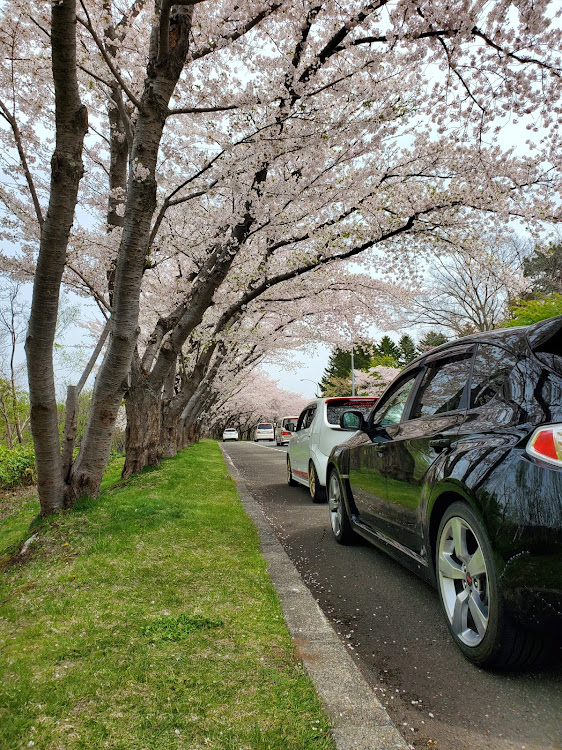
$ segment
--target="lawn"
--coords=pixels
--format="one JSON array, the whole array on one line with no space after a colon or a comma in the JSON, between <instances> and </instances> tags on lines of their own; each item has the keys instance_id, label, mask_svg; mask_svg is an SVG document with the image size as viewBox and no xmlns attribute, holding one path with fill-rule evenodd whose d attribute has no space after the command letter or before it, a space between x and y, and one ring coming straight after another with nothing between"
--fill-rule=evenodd
<instances>
[{"instance_id":1,"label":"lawn","mask_svg":"<svg viewBox=\"0 0 562 750\"><path fill-rule=\"evenodd\" d=\"M256 531L242 508L216 442L208 440L184 450L179 456L120 485L115 466L98 501L85 500L72 510L27 528L32 510L29 497L0 520L0 558L4 566L0 583L0 657L4 679L0 685L0 747L12 750L34 746L43 750L118 748L124 750L194 749L334 749L328 722L311 683L297 659L260 551ZM21 542L35 532L38 536L24 561L9 562L19 528Z\"/></svg>"}]
</instances>

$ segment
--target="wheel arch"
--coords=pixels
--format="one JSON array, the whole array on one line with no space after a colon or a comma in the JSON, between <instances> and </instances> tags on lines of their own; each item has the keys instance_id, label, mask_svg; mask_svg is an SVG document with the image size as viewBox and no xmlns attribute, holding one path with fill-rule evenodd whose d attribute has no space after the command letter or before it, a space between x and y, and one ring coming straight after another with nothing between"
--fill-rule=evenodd
<instances>
[{"instance_id":1,"label":"wheel arch","mask_svg":"<svg viewBox=\"0 0 562 750\"><path fill-rule=\"evenodd\" d=\"M479 510L466 494L457 489L447 488L442 491L437 497L432 500L430 513L428 530L429 534L429 560L435 584L436 582L436 569L435 562L437 546L437 537L440 524L443 517L448 508L455 502L463 502L470 507L480 516Z\"/></svg>"}]
</instances>

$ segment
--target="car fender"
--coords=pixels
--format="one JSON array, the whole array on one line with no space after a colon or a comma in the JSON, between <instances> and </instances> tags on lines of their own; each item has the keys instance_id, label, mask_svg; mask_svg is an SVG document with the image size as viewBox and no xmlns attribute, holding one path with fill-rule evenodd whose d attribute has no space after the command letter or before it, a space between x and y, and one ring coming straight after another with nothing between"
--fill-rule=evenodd
<instances>
[{"instance_id":1,"label":"car fender","mask_svg":"<svg viewBox=\"0 0 562 750\"><path fill-rule=\"evenodd\" d=\"M317 445L313 445L310 449L309 454L309 460L313 461L320 484L325 487L326 485L327 473L328 457L320 451Z\"/></svg>"}]
</instances>

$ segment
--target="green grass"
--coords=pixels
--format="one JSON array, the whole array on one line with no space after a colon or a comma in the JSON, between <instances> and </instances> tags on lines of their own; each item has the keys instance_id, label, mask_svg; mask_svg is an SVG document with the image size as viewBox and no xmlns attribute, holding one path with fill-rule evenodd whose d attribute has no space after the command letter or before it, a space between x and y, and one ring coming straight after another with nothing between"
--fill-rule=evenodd
<instances>
[{"instance_id":1,"label":"green grass","mask_svg":"<svg viewBox=\"0 0 562 750\"><path fill-rule=\"evenodd\" d=\"M242 508L216 442L204 440L157 469L145 472L123 485L117 484L118 470L108 477L99 501L83 500L78 506L33 528L40 535L25 563L10 566L3 572L0 590L0 657L3 679L0 685L0 747L15 750L34 746L42 750L110 748L124 750L242 748L270 750L333 749L328 722L311 683L297 659L262 557L256 532Z\"/></svg>"},{"instance_id":2,"label":"green grass","mask_svg":"<svg viewBox=\"0 0 562 750\"><path fill-rule=\"evenodd\" d=\"M5 562L19 549L22 539L30 536L27 532L32 521L38 515L40 508L38 499L34 488L22 488L0 492L0 571Z\"/></svg>"}]
</instances>

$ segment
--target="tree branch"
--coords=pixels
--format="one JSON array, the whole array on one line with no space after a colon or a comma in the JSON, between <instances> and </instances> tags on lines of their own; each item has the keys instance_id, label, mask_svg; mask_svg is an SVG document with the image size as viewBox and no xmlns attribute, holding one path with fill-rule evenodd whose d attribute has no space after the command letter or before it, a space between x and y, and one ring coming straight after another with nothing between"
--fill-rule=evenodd
<instances>
[{"instance_id":1,"label":"tree branch","mask_svg":"<svg viewBox=\"0 0 562 750\"><path fill-rule=\"evenodd\" d=\"M14 136L16 146L20 159L20 161L24 174L32 199L36 215L41 230L44 220L38 196L27 160L19 127L15 118L9 111L4 102L0 100L0 114L7 121L11 128Z\"/></svg>"},{"instance_id":2,"label":"tree branch","mask_svg":"<svg viewBox=\"0 0 562 750\"><path fill-rule=\"evenodd\" d=\"M135 107L140 110L141 106L140 102L128 86L115 66L102 41L97 34L92 24L83 0L79 1L86 15L86 19L76 16L78 22L87 29L99 50L103 58L115 79Z\"/></svg>"}]
</instances>

